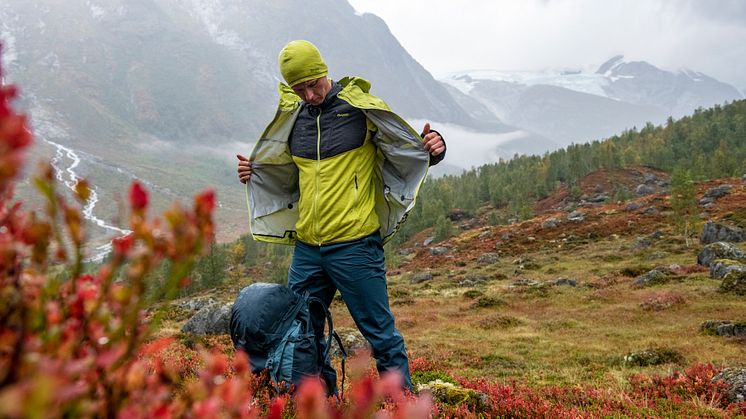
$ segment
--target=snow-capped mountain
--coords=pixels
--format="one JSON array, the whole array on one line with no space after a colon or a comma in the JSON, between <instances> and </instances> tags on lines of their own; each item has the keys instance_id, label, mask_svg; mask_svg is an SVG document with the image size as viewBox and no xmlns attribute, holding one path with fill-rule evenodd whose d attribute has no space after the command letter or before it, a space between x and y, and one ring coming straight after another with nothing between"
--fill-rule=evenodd
<instances>
[{"instance_id":1,"label":"snow-capped mountain","mask_svg":"<svg viewBox=\"0 0 746 419\"><path fill-rule=\"evenodd\" d=\"M626 62L621 55L609 60L597 68L587 68L515 72L484 70L453 73L442 81L481 103L504 122L540 134L561 144L575 143L604 138L633 127L642 127L646 122L660 123L670 116L677 118L691 113L699 107L707 107L742 98L743 94L733 87L701 73L686 69L675 73L660 69L646 62Z\"/></svg>"},{"instance_id":2,"label":"snow-capped mountain","mask_svg":"<svg viewBox=\"0 0 746 419\"><path fill-rule=\"evenodd\" d=\"M603 64L596 73L608 81L603 87L606 96L611 98L636 104L657 106L670 113L672 117L677 118L689 114L698 107L708 107L744 97L735 87L717 80L702 73L687 69L682 69L675 73L662 70L644 61L630 62L625 62L622 56L617 56Z\"/></svg>"}]
</instances>

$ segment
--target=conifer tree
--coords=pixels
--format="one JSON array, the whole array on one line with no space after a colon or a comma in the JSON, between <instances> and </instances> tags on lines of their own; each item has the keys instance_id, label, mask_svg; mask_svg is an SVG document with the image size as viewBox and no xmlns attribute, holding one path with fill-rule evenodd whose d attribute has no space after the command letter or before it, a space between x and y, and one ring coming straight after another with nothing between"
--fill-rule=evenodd
<instances>
[{"instance_id":1,"label":"conifer tree","mask_svg":"<svg viewBox=\"0 0 746 419\"><path fill-rule=\"evenodd\" d=\"M695 227L698 208L697 209L696 190L689 170L679 168L673 172L671 182L671 195L670 202L673 212L673 220L677 233L682 234L685 240L687 247L690 245L690 236Z\"/></svg>"}]
</instances>

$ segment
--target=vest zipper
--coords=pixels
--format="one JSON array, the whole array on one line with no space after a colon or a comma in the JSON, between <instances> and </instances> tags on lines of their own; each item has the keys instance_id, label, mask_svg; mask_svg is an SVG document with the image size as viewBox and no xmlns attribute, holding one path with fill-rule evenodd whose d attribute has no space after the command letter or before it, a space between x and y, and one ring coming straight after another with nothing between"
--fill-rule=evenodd
<instances>
[{"instance_id":1,"label":"vest zipper","mask_svg":"<svg viewBox=\"0 0 746 419\"><path fill-rule=\"evenodd\" d=\"M320 151L321 129L320 124L321 108L319 108L319 113L316 120L317 126L317 140L316 149L317 153L316 172L315 180L316 184L314 201L313 208L313 224L315 235L318 241L319 248L322 244L319 230L317 223L319 218L317 209L319 196L320 186L320 180L321 162Z\"/></svg>"}]
</instances>

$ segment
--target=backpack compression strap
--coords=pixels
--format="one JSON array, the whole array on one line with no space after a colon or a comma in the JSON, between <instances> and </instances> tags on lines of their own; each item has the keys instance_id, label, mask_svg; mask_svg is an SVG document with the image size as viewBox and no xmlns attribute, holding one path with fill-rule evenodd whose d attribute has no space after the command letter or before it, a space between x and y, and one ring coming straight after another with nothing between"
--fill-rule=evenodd
<instances>
[{"instance_id":1,"label":"backpack compression strap","mask_svg":"<svg viewBox=\"0 0 746 419\"><path fill-rule=\"evenodd\" d=\"M339 335L334 331L332 318L330 312L324 303L316 297L308 297L309 307L313 303L320 305L326 317L326 322L328 325L329 333L327 338L326 347L323 354L323 359L325 364L330 362L330 356L332 341L333 337L337 341L341 354L341 366L342 378L340 390L340 397L343 399L345 378L346 375L345 370L345 362L348 355Z\"/></svg>"}]
</instances>

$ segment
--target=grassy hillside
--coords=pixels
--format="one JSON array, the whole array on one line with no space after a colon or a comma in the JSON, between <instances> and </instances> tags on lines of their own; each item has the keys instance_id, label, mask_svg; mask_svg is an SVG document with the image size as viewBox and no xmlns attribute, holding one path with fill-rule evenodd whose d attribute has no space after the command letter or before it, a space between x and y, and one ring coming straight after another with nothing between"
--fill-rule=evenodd
<instances>
[{"instance_id":1,"label":"grassy hillside","mask_svg":"<svg viewBox=\"0 0 746 419\"><path fill-rule=\"evenodd\" d=\"M723 183L732 185L730 192L702 211L688 242L677 229L669 195L666 191L624 201L576 205L584 220L571 221L560 203L567 199L567 188L560 188L533 207L538 216L508 225L490 225L499 209L483 207L477 216L452 222L453 237L438 243L429 242L433 231L426 229L405 242L389 260L389 298L399 326L413 359L426 361L431 374L447 377L471 389L487 393L510 390L519 398L550 403L563 415L728 416L737 408L722 399L707 400L703 393L681 390L685 400L650 393L646 383L674 381L686 376L700 381L725 367L746 367L746 342L743 337L722 337L700 330L707 320L725 320L746 325L746 301L745 296L721 292L721 280L711 278L707 268L697 265L697 255L703 246L695 240L705 219L746 228L746 179L728 178L695 184L696 199ZM254 281L282 280L283 256L279 253L248 269L241 264L228 267L233 279L203 294L230 302L241 287ZM639 174L655 175L666 181L666 173L641 166L624 170L594 172L578 180L579 187L610 194L613 185L634 184ZM336 299L332 306L336 327L352 339L358 333L341 299ZM176 334L188 315L166 304L160 335L165 336ZM522 415L516 407L493 399L487 411ZM647 285L635 285L635 280L658 267L668 273ZM457 417L481 409L469 404L446 405ZM581 390L589 405L576 411L579 402L570 395ZM226 336L216 345L230 352L230 341ZM544 410L525 410L525 415L551 414Z\"/></svg>"},{"instance_id":2,"label":"grassy hillside","mask_svg":"<svg viewBox=\"0 0 746 419\"><path fill-rule=\"evenodd\" d=\"M704 180L742 175L746 161L746 102L742 100L709 109L696 111L694 115L677 120L669 119L664 126L647 125L601 141L574 145L540 156L517 156L511 160L483 166L459 176L448 176L427 182L422 189L418 202L398 240L405 240L418 232L441 223L455 207L473 216L484 204L506 209L504 216L495 222L504 222L511 218L527 219L534 215L533 202L548 197L557 187L567 187L571 194L580 196L578 181L589 173L598 170L611 170L636 166L654 167L669 173L681 170L691 180ZM607 193L610 200L634 196L628 185L619 184Z\"/></svg>"}]
</instances>

